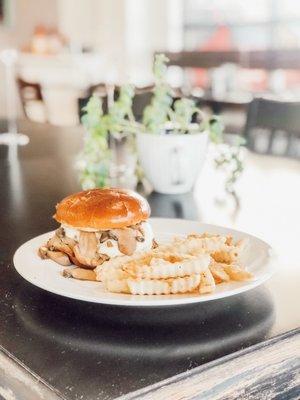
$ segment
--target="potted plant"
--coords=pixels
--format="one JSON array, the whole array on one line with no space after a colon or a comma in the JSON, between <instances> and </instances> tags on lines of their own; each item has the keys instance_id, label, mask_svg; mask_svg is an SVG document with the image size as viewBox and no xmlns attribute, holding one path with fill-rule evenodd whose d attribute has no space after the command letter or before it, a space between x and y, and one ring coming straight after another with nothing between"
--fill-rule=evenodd
<instances>
[{"instance_id":1,"label":"potted plant","mask_svg":"<svg viewBox=\"0 0 300 400\"><path fill-rule=\"evenodd\" d=\"M207 116L196 106L193 100L186 98L180 98L174 101L172 95L172 90L166 81L167 59L164 55L156 55L153 71L155 84L151 101L144 109L142 121L138 123L134 118L132 110L132 102L134 94L134 88L130 85L124 85L120 90L118 98L111 106L106 114L103 113L101 98L92 96L84 110L82 121L86 129L84 147L79 163L81 184L84 189L107 186L125 186L134 187L140 177L140 169L137 163L137 155L143 172L157 192L173 194L184 193L191 190L204 163L207 151L208 142L223 143L223 126L218 116ZM232 186L244 167L240 159L239 146L228 146L224 144L220 153L214 161L217 168L226 167L230 175L226 182L226 190L231 193L235 192Z\"/></svg>"},{"instance_id":2,"label":"potted plant","mask_svg":"<svg viewBox=\"0 0 300 400\"><path fill-rule=\"evenodd\" d=\"M191 99L185 98L176 99L173 103L172 90L166 81L167 63L168 59L163 55L156 55L153 71L155 85L151 102L144 110L143 117L143 127L137 135L137 145L138 157L145 174L157 192L171 194L184 193L191 190L204 163L209 139L215 142L221 142L223 127L217 116L209 117L203 114Z\"/></svg>"}]
</instances>

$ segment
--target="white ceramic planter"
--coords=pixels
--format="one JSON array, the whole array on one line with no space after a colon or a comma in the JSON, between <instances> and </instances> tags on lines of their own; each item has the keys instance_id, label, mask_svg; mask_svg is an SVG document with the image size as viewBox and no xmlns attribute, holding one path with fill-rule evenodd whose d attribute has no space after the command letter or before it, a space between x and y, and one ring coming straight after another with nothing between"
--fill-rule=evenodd
<instances>
[{"instance_id":1,"label":"white ceramic planter","mask_svg":"<svg viewBox=\"0 0 300 400\"><path fill-rule=\"evenodd\" d=\"M153 186L155 191L167 194L176 194L189 192L193 187L200 171L204 163L207 151L208 135L206 132L183 135L179 134L171 134L161 135L146 133L141 133L137 134L137 144L138 156L142 167L147 177Z\"/></svg>"}]
</instances>

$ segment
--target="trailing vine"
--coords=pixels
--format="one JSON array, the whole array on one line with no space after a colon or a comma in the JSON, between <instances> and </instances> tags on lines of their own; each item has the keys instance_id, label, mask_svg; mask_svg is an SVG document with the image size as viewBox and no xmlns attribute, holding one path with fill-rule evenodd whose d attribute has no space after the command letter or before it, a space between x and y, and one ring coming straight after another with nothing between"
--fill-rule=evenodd
<instances>
[{"instance_id":1,"label":"trailing vine","mask_svg":"<svg viewBox=\"0 0 300 400\"><path fill-rule=\"evenodd\" d=\"M156 55L153 67L154 82L155 84L151 101L149 105L144 108L143 119L144 129L148 132L156 134L164 133L168 130L178 134L189 134L204 131L208 132L211 140L216 143L222 141L223 126L220 119L216 116L208 116L202 112L200 108L196 106L195 101L188 98L184 98L176 99L173 103L172 89L167 82L167 66L168 58L162 54Z\"/></svg>"}]
</instances>

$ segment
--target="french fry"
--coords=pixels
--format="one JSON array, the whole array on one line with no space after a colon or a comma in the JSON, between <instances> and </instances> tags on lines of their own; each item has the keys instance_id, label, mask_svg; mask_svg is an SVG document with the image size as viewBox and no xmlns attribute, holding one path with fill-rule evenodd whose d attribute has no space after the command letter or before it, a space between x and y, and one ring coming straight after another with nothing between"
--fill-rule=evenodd
<instances>
[{"instance_id":1,"label":"french fry","mask_svg":"<svg viewBox=\"0 0 300 400\"><path fill-rule=\"evenodd\" d=\"M233 280L238 281L246 281L253 275L237 265L237 261L245 243L244 239L237 242L230 236L203 234L194 234L184 238L178 238L169 244L160 246L156 249L149 252L113 258L95 269L98 281L102 281L106 289L111 292L124 293L139 295L143 295L187 293L197 290L200 295L214 292L216 285Z\"/></svg>"},{"instance_id":2,"label":"french fry","mask_svg":"<svg viewBox=\"0 0 300 400\"><path fill-rule=\"evenodd\" d=\"M219 264L211 264L209 267L214 279L215 279L216 283L227 282L231 279L230 278L229 276L225 271L223 265Z\"/></svg>"},{"instance_id":3,"label":"french fry","mask_svg":"<svg viewBox=\"0 0 300 400\"><path fill-rule=\"evenodd\" d=\"M226 237L226 241L225 244L229 246L233 246L234 245L233 238L231 235L229 235Z\"/></svg>"},{"instance_id":4,"label":"french fry","mask_svg":"<svg viewBox=\"0 0 300 400\"><path fill-rule=\"evenodd\" d=\"M127 263L123 266L123 270L133 277L145 279L162 279L183 277L198 274L207 269L210 261L209 255L203 254L196 257L187 255L177 256L176 254L160 253L162 254L157 253L148 259L141 259L136 262Z\"/></svg>"},{"instance_id":5,"label":"french fry","mask_svg":"<svg viewBox=\"0 0 300 400\"><path fill-rule=\"evenodd\" d=\"M214 277L215 284L217 285L222 283L225 281L223 281L219 278L218 277Z\"/></svg>"},{"instance_id":6,"label":"french fry","mask_svg":"<svg viewBox=\"0 0 300 400\"><path fill-rule=\"evenodd\" d=\"M253 276L251 273L237 266L231 265L224 265L224 269L231 279L237 281L243 281L251 279Z\"/></svg>"},{"instance_id":7,"label":"french fry","mask_svg":"<svg viewBox=\"0 0 300 400\"><path fill-rule=\"evenodd\" d=\"M235 259L237 255L236 253L230 252L223 250L219 250L221 251L216 251L212 253L211 252L211 256L216 262L221 263L231 264Z\"/></svg>"},{"instance_id":8,"label":"french fry","mask_svg":"<svg viewBox=\"0 0 300 400\"><path fill-rule=\"evenodd\" d=\"M109 280L105 281L105 285L106 289L110 292L117 293L121 293L130 294L130 290L127 281L127 279L116 279L112 280Z\"/></svg>"},{"instance_id":9,"label":"french fry","mask_svg":"<svg viewBox=\"0 0 300 400\"><path fill-rule=\"evenodd\" d=\"M213 292L215 289L215 282L213 277L212 274L208 268L207 270L201 273L201 277L199 289L199 293L201 294L205 294Z\"/></svg>"},{"instance_id":10,"label":"french fry","mask_svg":"<svg viewBox=\"0 0 300 400\"><path fill-rule=\"evenodd\" d=\"M196 290L199 285L201 279L200 274L193 274L193 275L182 277L163 279L128 279L127 282L131 294L138 295L152 295L188 293Z\"/></svg>"},{"instance_id":11,"label":"french fry","mask_svg":"<svg viewBox=\"0 0 300 400\"><path fill-rule=\"evenodd\" d=\"M64 269L62 275L67 278L72 278L80 280L96 281L96 273L92 270L81 268L67 268L69 269Z\"/></svg>"}]
</instances>

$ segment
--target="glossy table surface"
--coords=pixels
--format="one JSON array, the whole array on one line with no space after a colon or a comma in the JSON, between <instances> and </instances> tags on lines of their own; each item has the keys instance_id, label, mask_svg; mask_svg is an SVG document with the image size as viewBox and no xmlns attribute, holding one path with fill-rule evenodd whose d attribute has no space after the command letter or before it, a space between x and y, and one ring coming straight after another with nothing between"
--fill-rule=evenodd
<instances>
[{"instance_id":1,"label":"glossy table surface","mask_svg":"<svg viewBox=\"0 0 300 400\"><path fill-rule=\"evenodd\" d=\"M222 300L181 307L130 309L90 304L53 295L31 285L18 276L12 265L12 258L16 248L29 239L57 227L52 217L55 204L64 196L80 189L74 163L82 142L82 128L61 128L24 122L20 123L20 129L30 137L29 145L19 149L17 158L10 162L7 157L7 147L0 146L0 341L2 347L67 399L112 399L192 368L300 326L299 300L300 266L299 238L300 234L300 162L245 153L245 171L238 184L239 206L224 194L222 176L213 169L208 160L193 194L167 196L153 193L148 197L154 216L194 219L205 222L233 227L256 235L273 245L278 257L276 273L266 285L243 294Z\"/></svg>"}]
</instances>

